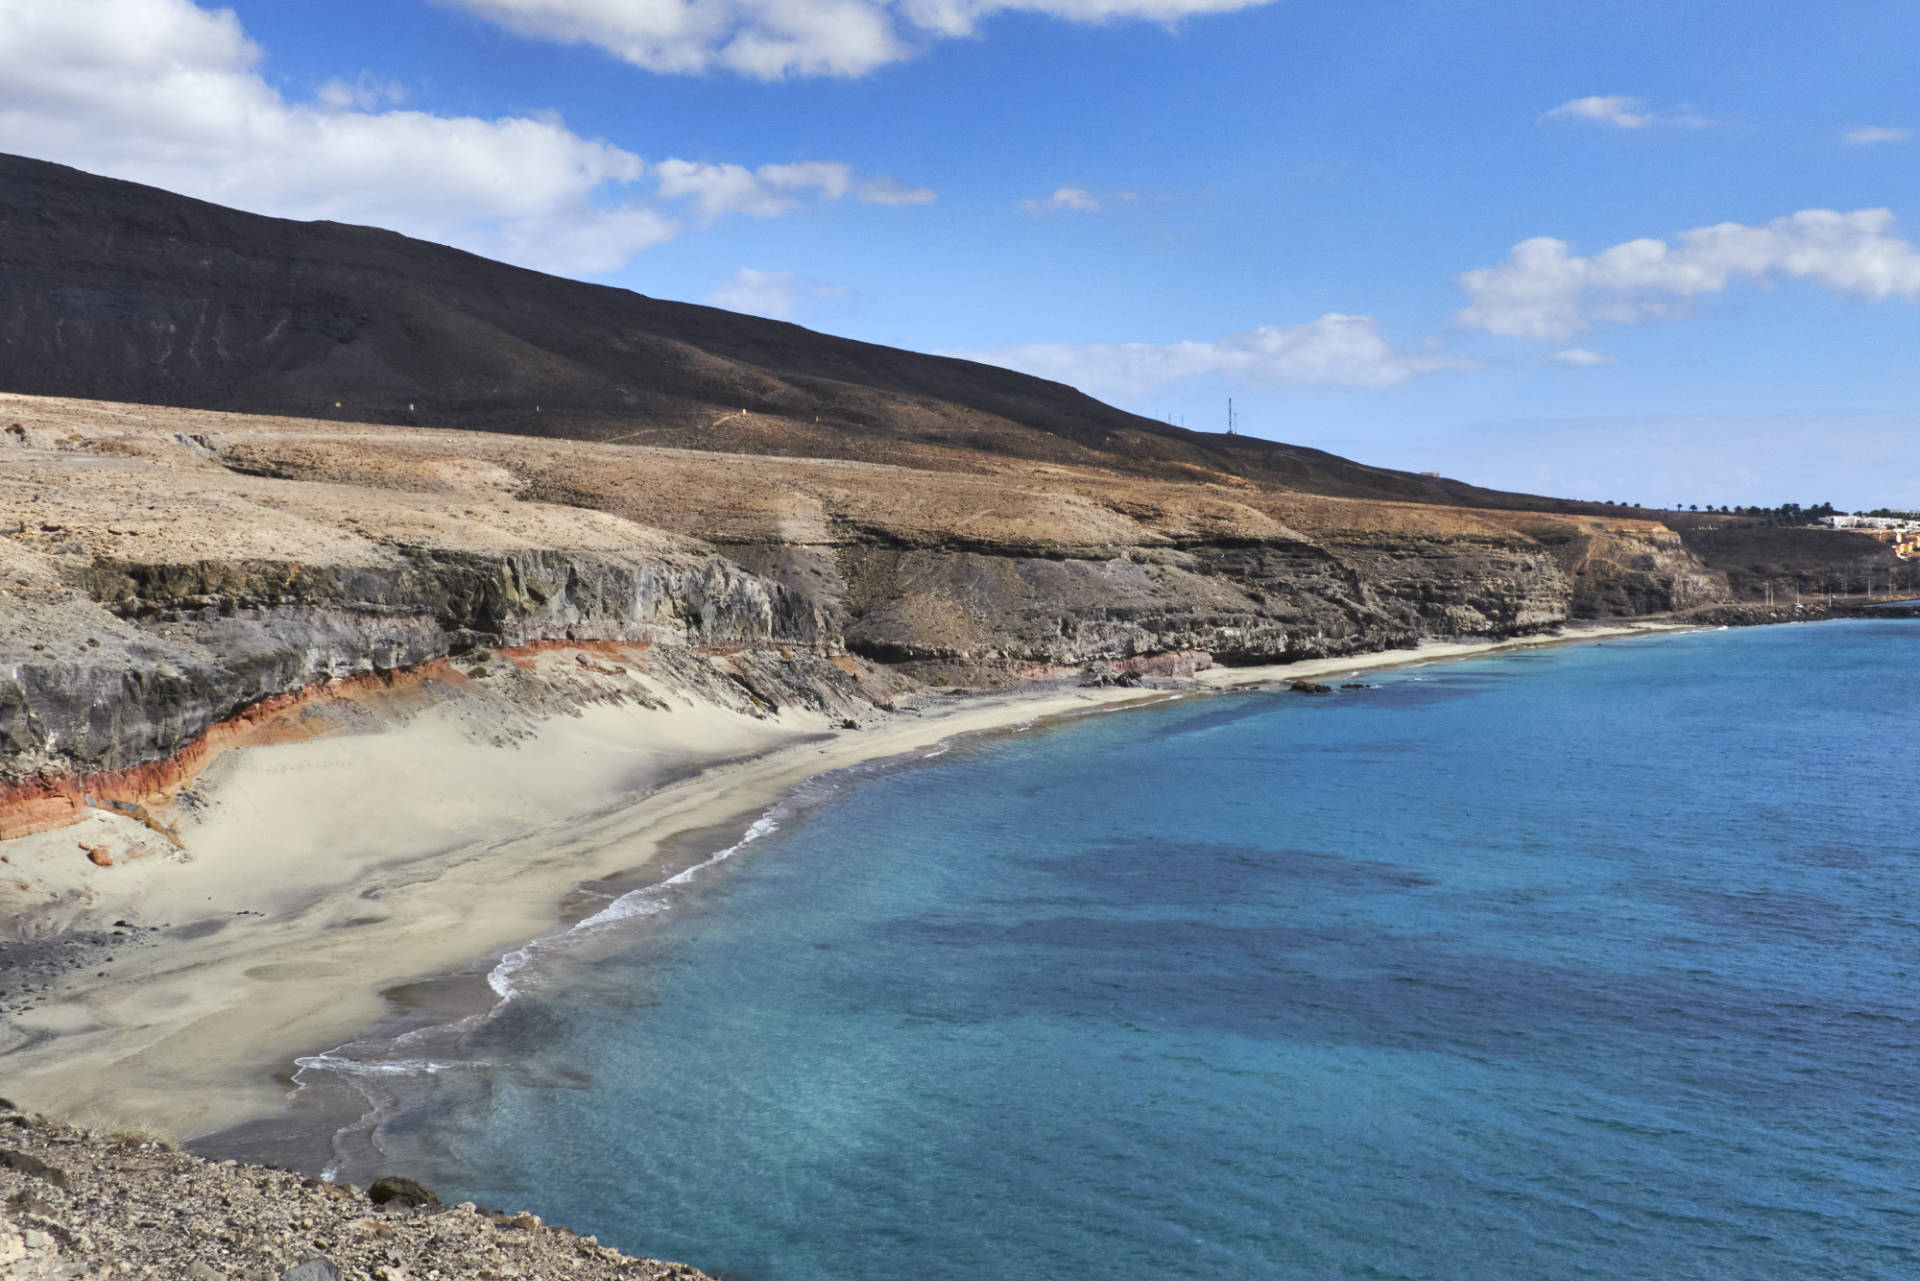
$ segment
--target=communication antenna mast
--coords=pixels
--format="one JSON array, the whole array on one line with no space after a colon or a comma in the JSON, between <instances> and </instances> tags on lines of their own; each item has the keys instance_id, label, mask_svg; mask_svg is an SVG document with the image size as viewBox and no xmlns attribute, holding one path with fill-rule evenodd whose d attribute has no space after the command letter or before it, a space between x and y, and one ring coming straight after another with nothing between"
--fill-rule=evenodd
<instances>
[{"instance_id":1,"label":"communication antenna mast","mask_svg":"<svg viewBox=\"0 0 1920 1281\"><path fill-rule=\"evenodd\" d=\"M1228 397L1227 412L1227 434L1232 435L1236 434L1236 422L1232 399Z\"/></svg>"}]
</instances>

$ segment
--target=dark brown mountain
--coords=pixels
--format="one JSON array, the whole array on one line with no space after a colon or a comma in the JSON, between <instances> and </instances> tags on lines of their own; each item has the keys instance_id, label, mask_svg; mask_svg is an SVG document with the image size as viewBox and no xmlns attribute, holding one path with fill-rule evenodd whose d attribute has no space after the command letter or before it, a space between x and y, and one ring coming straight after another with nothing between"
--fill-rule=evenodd
<instances>
[{"instance_id":1,"label":"dark brown mountain","mask_svg":"<svg viewBox=\"0 0 1920 1281\"><path fill-rule=\"evenodd\" d=\"M205 409L498 431L725 451L853 458L965 470L978 455L1090 464L1172 479L1224 472L1311 493L1525 510L1596 510L1365 465L1305 447L1183 430L1109 407L1065 385L969 361L924 355L817 333L795 325L553 277L374 228L262 217L37 160L0 155L0 390Z\"/></svg>"}]
</instances>

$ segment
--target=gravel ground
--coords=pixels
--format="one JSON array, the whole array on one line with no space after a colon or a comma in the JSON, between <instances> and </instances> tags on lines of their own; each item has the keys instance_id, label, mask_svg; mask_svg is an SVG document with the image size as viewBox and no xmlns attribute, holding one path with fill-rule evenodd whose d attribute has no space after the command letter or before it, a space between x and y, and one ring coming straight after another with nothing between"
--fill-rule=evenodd
<instances>
[{"instance_id":1,"label":"gravel ground","mask_svg":"<svg viewBox=\"0 0 1920 1281\"><path fill-rule=\"evenodd\" d=\"M87 971L102 972L127 950L149 945L157 929L119 920L111 929L71 932L51 937L28 939L0 939L0 1015L23 1012L42 1003L62 978Z\"/></svg>"},{"instance_id":2,"label":"gravel ground","mask_svg":"<svg viewBox=\"0 0 1920 1281\"><path fill-rule=\"evenodd\" d=\"M206 1161L139 1135L102 1135L20 1113L0 1099L0 1278L156 1277L176 1281L489 1281L502 1278L596 1281L604 1277L708 1281L692 1267L625 1256L571 1230L544 1225L534 1216L437 1205L424 1190L403 1180L378 1181L369 1192L261 1167Z\"/></svg>"}]
</instances>

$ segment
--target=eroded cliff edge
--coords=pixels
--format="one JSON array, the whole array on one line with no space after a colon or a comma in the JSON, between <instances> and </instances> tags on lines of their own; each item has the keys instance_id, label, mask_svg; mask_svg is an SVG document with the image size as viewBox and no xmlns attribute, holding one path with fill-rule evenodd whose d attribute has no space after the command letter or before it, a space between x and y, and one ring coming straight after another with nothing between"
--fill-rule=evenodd
<instances>
[{"instance_id":1,"label":"eroded cliff edge","mask_svg":"<svg viewBox=\"0 0 1920 1281\"><path fill-rule=\"evenodd\" d=\"M307 691L344 682L466 681L468 672L442 662L453 654L517 653L546 644L622 643L630 652L655 649L674 684L753 712L800 704L831 716L852 716L888 700L888 684L844 658L838 634L806 595L756 575L699 543L606 515L467 491L427 494L269 480L232 471L205 442L162 431L93 430L70 414L47 413L0 437L0 836L57 825L89 805L117 804L127 811L186 782L225 733L266 711L285 712Z\"/></svg>"},{"instance_id":2,"label":"eroded cliff edge","mask_svg":"<svg viewBox=\"0 0 1920 1281\"><path fill-rule=\"evenodd\" d=\"M7 791L16 830L76 806L178 784L212 731L262 706L329 682L422 672L452 654L553 643L628 642L679 657L681 681L718 680L723 695L853 717L918 681L993 683L1068 673L1096 660L1171 672L1213 663L1257 663L1403 647L1434 636L1522 636L1574 619L1668 612L1723 600L1727 589L1662 525L1624 518L1499 512L1295 494L1221 476L1181 483L1015 461L977 460L966 470L701 453L9 397L0 415L0 741Z\"/></svg>"}]
</instances>

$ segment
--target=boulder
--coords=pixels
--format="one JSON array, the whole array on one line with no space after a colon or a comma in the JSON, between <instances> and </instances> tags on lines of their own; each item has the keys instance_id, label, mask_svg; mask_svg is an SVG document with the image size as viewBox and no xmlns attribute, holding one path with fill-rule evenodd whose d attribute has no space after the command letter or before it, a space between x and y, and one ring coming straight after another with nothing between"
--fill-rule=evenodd
<instances>
[{"instance_id":1,"label":"boulder","mask_svg":"<svg viewBox=\"0 0 1920 1281\"><path fill-rule=\"evenodd\" d=\"M369 1188L367 1193L369 1200L378 1205L395 1205L403 1207L435 1206L441 1204L436 1195L417 1181L401 1176L386 1175L376 1179Z\"/></svg>"},{"instance_id":2,"label":"boulder","mask_svg":"<svg viewBox=\"0 0 1920 1281\"><path fill-rule=\"evenodd\" d=\"M0 1167L11 1169L23 1174L41 1179L59 1188L69 1188L69 1179L64 1171L43 1161L30 1153L0 1149Z\"/></svg>"}]
</instances>

